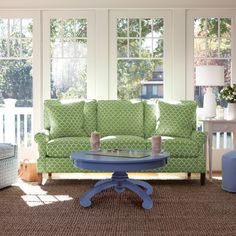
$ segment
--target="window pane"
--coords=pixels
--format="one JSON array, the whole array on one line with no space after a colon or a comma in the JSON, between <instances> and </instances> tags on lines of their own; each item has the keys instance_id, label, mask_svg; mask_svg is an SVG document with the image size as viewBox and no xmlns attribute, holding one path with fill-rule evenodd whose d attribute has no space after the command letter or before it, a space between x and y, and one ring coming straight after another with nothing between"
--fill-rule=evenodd
<instances>
[{"instance_id":1,"label":"window pane","mask_svg":"<svg viewBox=\"0 0 236 236\"><path fill-rule=\"evenodd\" d=\"M163 37L164 31L164 22L162 18L156 18L158 19L153 19L153 37Z\"/></svg>"},{"instance_id":2,"label":"window pane","mask_svg":"<svg viewBox=\"0 0 236 236\"><path fill-rule=\"evenodd\" d=\"M68 19L53 19L50 21L51 25L50 30L51 28L51 97L54 98L66 99L69 98L86 98L87 84L87 20L78 18L72 18Z\"/></svg>"},{"instance_id":3,"label":"window pane","mask_svg":"<svg viewBox=\"0 0 236 236\"><path fill-rule=\"evenodd\" d=\"M152 20L150 19L142 19L141 22L141 37L152 37Z\"/></svg>"},{"instance_id":4,"label":"window pane","mask_svg":"<svg viewBox=\"0 0 236 236\"><path fill-rule=\"evenodd\" d=\"M8 36L8 19L0 19L0 38L7 38Z\"/></svg>"},{"instance_id":5,"label":"window pane","mask_svg":"<svg viewBox=\"0 0 236 236\"><path fill-rule=\"evenodd\" d=\"M9 51L10 55L8 56L13 57L20 57L21 41L20 39L10 39L9 42Z\"/></svg>"},{"instance_id":6,"label":"window pane","mask_svg":"<svg viewBox=\"0 0 236 236\"><path fill-rule=\"evenodd\" d=\"M119 99L144 98L159 97L163 97L163 89L158 90L158 92L153 95L153 91L152 86L156 85L156 80L161 79L163 81L163 60L164 42L163 38L164 28L164 22L162 18L120 18L117 21L117 64L118 96ZM129 33L127 35L127 24L129 21ZM160 82L160 87L163 86L163 82Z\"/></svg>"},{"instance_id":7,"label":"window pane","mask_svg":"<svg viewBox=\"0 0 236 236\"><path fill-rule=\"evenodd\" d=\"M210 37L218 37L218 18L208 18L207 21L207 36Z\"/></svg>"},{"instance_id":8,"label":"window pane","mask_svg":"<svg viewBox=\"0 0 236 236\"><path fill-rule=\"evenodd\" d=\"M220 21L220 35L221 37L225 37L227 38L231 37L231 19L229 18L221 18Z\"/></svg>"},{"instance_id":9,"label":"window pane","mask_svg":"<svg viewBox=\"0 0 236 236\"><path fill-rule=\"evenodd\" d=\"M118 76L118 98L123 99L140 98L141 96L141 88L145 81L152 83L155 79L155 74L153 73L157 70L158 66L158 65L162 65L163 62L160 60L139 60L135 59L137 60L118 60L117 70ZM160 71L161 74L164 71Z\"/></svg>"},{"instance_id":10,"label":"window pane","mask_svg":"<svg viewBox=\"0 0 236 236\"><path fill-rule=\"evenodd\" d=\"M195 18L194 21L194 36L197 37L205 37L206 35L206 19L204 18Z\"/></svg>"},{"instance_id":11,"label":"window pane","mask_svg":"<svg viewBox=\"0 0 236 236\"><path fill-rule=\"evenodd\" d=\"M87 37L87 20L85 19L75 19L75 37Z\"/></svg>"},{"instance_id":12,"label":"window pane","mask_svg":"<svg viewBox=\"0 0 236 236\"><path fill-rule=\"evenodd\" d=\"M21 20L19 19L11 19L9 20L10 24L9 33L10 35L8 36L13 37L21 37L21 29L20 24Z\"/></svg>"},{"instance_id":13,"label":"window pane","mask_svg":"<svg viewBox=\"0 0 236 236\"><path fill-rule=\"evenodd\" d=\"M117 42L117 54L118 58L125 57L127 57L127 39L118 39Z\"/></svg>"},{"instance_id":14,"label":"window pane","mask_svg":"<svg viewBox=\"0 0 236 236\"><path fill-rule=\"evenodd\" d=\"M7 57L7 40L5 39L0 39L0 57Z\"/></svg>"},{"instance_id":15,"label":"window pane","mask_svg":"<svg viewBox=\"0 0 236 236\"><path fill-rule=\"evenodd\" d=\"M129 56L132 57L139 57L139 47L140 49L139 43L139 39L130 39L129 42Z\"/></svg>"},{"instance_id":16,"label":"window pane","mask_svg":"<svg viewBox=\"0 0 236 236\"><path fill-rule=\"evenodd\" d=\"M32 37L33 24L32 19L22 19L22 37L28 37L26 38Z\"/></svg>"},{"instance_id":17,"label":"window pane","mask_svg":"<svg viewBox=\"0 0 236 236\"><path fill-rule=\"evenodd\" d=\"M127 37L127 31L128 33L127 29L128 23L128 19L124 18L119 18L121 19L117 19L117 36L120 37Z\"/></svg>"},{"instance_id":18,"label":"window pane","mask_svg":"<svg viewBox=\"0 0 236 236\"><path fill-rule=\"evenodd\" d=\"M132 37L139 37L140 33L139 20L140 19L130 19L129 22L129 36Z\"/></svg>"},{"instance_id":19,"label":"window pane","mask_svg":"<svg viewBox=\"0 0 236 236\"><path fill-rule=\"evenodd\" d=\"M78 60L70 59L53 59L51 62L51 98L58 98L62 99L73 98L86 98L86 94L87 88L86 82L87 72L86 74L87 68L87 63L86 59L76 59Z\"/></svg>"},{"instance_id":20,"label":"window pane","mask_svg":"<svg viewBox=\"0 0 236 236\"><path fill-rule=\"evenodd\" d=\"M195 38L194 41L194 56L197 57L204 57L206 54L206 39L199 38Z\"/></svg>"}]
</instances>

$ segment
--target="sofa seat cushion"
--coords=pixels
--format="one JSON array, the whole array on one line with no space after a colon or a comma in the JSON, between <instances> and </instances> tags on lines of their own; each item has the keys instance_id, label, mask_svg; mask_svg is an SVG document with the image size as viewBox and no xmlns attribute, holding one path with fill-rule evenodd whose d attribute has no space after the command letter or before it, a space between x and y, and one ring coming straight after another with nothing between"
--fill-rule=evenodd
<instances>
[{"instance_id":1,"label":"sofa seat cushion","mask_svg":"<svg viewBox=\"0 0 236 236\"><path fill-rule=\"evenodd\" d=\"M144 120L143 102L139 101L133 102L125 100L110 100L106 101L97 101L97 127L102 137L112 135L130 135L142 137L144 136L144 130L143 126Z\"/></svg>"},{"instance_id":2,"label":"sofa seat cushion","mask_svg":"<svg viewBox=\"0 0 236 236\"><path fill-rule=\"evenodd\" d=\"M51 140L47 143L47 148L46 146L47 152L47 156L56 157L69 157L72 152L80 151L85 150L90 150L90 141L89 137L67 137L63 138L58 138Z\"/></svg>"},{"instance_id":3,"label":"sofa seat cushion","mask_svg":"<svg viewBox=\"0 0 236 236\"><path fill-rule=\"evenodd\" d=\"M112 135L110 136L106 136L102 138L101 137L100 143L101 141L101 148L104 149L120 148L121 149L141 149L145 150L146 148L146 143L145 139L137 136L123 135Z\"/></svg>"},{"instance_id":4,"label":"sofa seat cushion","mask_svg":"<svg viewBox=\"0 0 236 236\"><path fill-rule=\"evenodd\" d=\"M198 142L197 144L195 140L193 140L185 138L179 138L174 137L162 136L162 150L171 154L171 158L198 158L199 156L199 152L203 149L199 147ZM150 148L151 150L151 138L149 138L147 148Z\"/></svg>"}]
</instances>

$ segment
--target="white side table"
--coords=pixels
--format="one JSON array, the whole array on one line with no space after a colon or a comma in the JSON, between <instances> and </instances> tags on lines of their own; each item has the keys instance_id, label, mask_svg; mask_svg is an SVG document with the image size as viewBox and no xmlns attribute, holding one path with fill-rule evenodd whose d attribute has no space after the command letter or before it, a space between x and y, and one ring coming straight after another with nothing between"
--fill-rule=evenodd
<instances>
[{"instance_id":1,"label":"white side table","mask_svg":"<svg viewBox=\"0 0 236 236\"><path fill-rule=\"evenodd\" d=\"M233 132L234 138L234 147L236 147L236 120L215 119L201 119L201 120L203 123L203 130L208 133L207 134L208 155L209 159L209 180L212 181L212 137L214 132Z\"/></svg>"}]
</instances>

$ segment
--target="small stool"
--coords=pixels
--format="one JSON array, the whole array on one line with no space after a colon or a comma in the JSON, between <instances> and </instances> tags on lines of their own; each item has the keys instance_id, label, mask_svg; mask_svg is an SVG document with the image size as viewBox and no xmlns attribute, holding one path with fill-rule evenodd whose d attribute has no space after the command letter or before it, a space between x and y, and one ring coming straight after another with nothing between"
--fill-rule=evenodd
<instances>
[{"instance_id":1,"label":"small stool","mask_svg":"<svg viewBox=\"0 0 236 236\"><path fill-rule=\"evenodd\" d=\"M17 181L18 172L17 153L17 146L15 145L3 143L0 143L0 189L5 187L9 186Z\"/></svg>"},{"instance_id":2,"label":"small stool","mask_svg":"<svg viewBox=\"0 0 236 236\"><path fill-rule=\"evenodd\" d=\"M222 156L222 189L229 192L236 192L236 151L232 151L227 153Z\"/></svg>"}]
</instances>

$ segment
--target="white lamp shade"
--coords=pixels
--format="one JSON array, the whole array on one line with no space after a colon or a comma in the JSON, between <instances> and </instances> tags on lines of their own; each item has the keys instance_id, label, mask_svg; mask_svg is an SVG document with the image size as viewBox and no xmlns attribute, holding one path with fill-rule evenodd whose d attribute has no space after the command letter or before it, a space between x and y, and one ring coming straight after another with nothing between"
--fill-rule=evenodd
<instances>
[{"instance_id":1,"label":"white lamp shade","mask_svg":"<svg viewBox=\"0 0 236 236\"><path fill-rule=\"evenodd\" d=\"M196 69L196 85L199 86L224 86L224 68L223 66L207 65L205 66L197 66Z\"/></svg>"}]
</instances>

